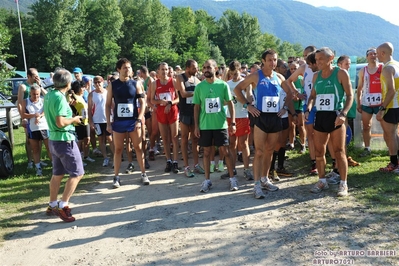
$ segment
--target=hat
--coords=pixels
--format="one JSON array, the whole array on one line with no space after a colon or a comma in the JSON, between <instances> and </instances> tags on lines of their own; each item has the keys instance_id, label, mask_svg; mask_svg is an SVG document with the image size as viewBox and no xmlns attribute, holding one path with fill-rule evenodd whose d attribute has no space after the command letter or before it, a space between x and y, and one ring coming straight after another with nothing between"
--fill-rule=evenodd
<instances>
[{"instance_id":1,"label":"hat","mask_svg":"<svg viewBox=\"0 0 399 266\"><path fill-rule=\"evenodd\" d=\"M83 76L82 79L83 82L86 83L90 82L91 80L91 78L87 76Z\"/></svg>"},{"instance_id":2,"label":"hat","mask_svg":"<svg viewBox=\"0 0 399 266\"><path fill-rule=\"evenodd\" d=\"M374 48L369 48L366 52L366 56L368 56L368 54L372 52L375 53L376 53L376 48L372 47Z\"/></svg>"},{"instance_id":3,"label":"hat","mask_svg":"<svg viewBox=\"0 0 399 266\"><path fill-rule=\"evenodd\" d=\"M176 64L175 69L181 69L180 65L177 65Z\"/></svg>"},{"instance_id":4,"label":"hat","mask_svg":"<svg viewBox=\"0 0 399 266\"><path fill-rule=\"evenodd\" d=\"M76 67L73 69L73 73L83 73L82 69L78 67Z\"/></svg>"}]
</instances>

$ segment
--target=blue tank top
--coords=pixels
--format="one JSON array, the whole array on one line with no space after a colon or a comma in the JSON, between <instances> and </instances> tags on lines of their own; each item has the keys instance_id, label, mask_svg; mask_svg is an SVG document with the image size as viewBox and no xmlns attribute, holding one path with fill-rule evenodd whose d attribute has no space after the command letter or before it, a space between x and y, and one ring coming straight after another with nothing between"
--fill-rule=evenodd
<instances>
[{"instance_id":1,"label":"blue tank top","mask_svg":"<svg viewBox=\"0 0 399 266\"><path fill-rule=\"evenodd\" d=\"M258 70L258 82L254 93L256 101L256 108L263 112L277 113L280 109L279 104L280 100L274 97L279 97L282 89L279 83L279 79L277 76L276 72L273 71L273 75L271 79L264 76L262 70ZM273 97L276 101L273 101Z\"/></svg>"},{"instance_id":2,"label":"blue tank top","mask_svg":"<svg viewBox=\"0 0 399 266\"><path fill-rule=\"evenodd\" d=\"M114 121L118 121L127 120L137 119L138 114L138 110L136 98L137 89L136 88L136 80L130 80L123 82L119 79L112 82L112 91L115 104L114 109L113 118L114 116Z\"/></svg>"}]
</instances>

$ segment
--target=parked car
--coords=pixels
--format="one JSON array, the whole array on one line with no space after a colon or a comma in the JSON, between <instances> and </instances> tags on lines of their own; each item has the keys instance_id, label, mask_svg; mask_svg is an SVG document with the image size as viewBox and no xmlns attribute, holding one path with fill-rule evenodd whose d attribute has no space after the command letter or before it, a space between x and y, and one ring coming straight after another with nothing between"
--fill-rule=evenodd
<instances>
[{"instance_id":1,"label":"parked car","mask_svg":"<svg viewBox=\"0 0 399 266\"><path fill-rule=\"evenodd\" d=\"M3 178L10 176L13 174L14 167L14 163L12 150L12 146L10 141L3 131L0 131L0 177Z\"/></svg>"},{"instance_id":2,"label":"parked car","mask_svg":"<svg viewBox=\"0 0 399 266\"><path fill-rule=\"evenodd\" d=\"M7 96L11 96L11 99L9 99L13 102L17 102L18 92L19 85L20 85L28 79L26 78L11 78L5 80L6 84L6 91L5 95Z\"/></svg>"},{"instance_id":3,"label":"parked car","mask_svg":"<svg viewBox=\"0 0 399 266\"><path fill-rule=\"evenodd\" d=\"M13 128L17 129L21 124L21 117L19 113L17 108L16 107L10 109L12 120L12 122ZM6 108L1 108L0 106L0 130L7 131L8 129L7 121ZM11 103L10 100L7 99L7 97L0 93L0 103L7 103L5 102Z\"/></svg>"}]
</instances>

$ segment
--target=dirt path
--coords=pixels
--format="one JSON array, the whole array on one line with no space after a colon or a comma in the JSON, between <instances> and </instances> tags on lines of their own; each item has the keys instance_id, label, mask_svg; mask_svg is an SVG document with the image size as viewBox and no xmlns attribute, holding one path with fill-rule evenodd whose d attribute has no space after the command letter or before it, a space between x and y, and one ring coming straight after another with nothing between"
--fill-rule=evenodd
<instances>
[{"instance_id":1,"label":"dirt path","mask_svg":"<svg viewBox=\"0 0 399 266\"><path fill-rule=\"evenodd\" d=\"M327 191L315 196L309 192L310 184L316 181L316 177L304 178L300 176L283 179L278 184L281 190L267 193L264 200L255 200L252 195L252 182L246 182L242 176L242 166L238 167L240 191L230 193L228 180L220 180L220 173L212 174L213 188L206 194L198 192L204 175L189 179L180 174L163 174L164 158L158 156L149 172L151 186L141 186L138 173L122 176L123 186L119 189L112 189L112 169L107 169L102 182L87 191L74 195L70 206L76 219L74 223L64 223L60 219L44 215L45 206L39 206L38 210L21 230L11 236L0 249L0 265L210 265L319 265L323 264L386 265L399 265L399 221L373 214L372 210L360 204L351 196L345 199L336 199L337 186L333 186ZM392 251L384 256L372 256L371 250ZM354 252L337 255L334 259L333 252ZM123 161L121 170L128 164Z\"/></svg>"}]
</instances>

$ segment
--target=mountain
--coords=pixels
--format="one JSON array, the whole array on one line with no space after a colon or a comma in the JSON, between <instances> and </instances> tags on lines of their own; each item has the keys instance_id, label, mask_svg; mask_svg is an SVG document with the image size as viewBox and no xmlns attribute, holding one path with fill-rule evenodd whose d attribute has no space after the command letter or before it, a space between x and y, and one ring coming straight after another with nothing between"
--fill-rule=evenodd
<instances>
[{"instance_id":1,"label":"mountain","mask_svg":"<svg viewBox=\"0 0 399 266\"><path fill-rule=\"evenodd\" d=\"M337 55L347 54L361 57L365 57L365 53L368 48L373 46L377 46L383 42L390 41L396 49L393 57L399 60L399 26L394 25L377 16L368 13L347 11L341 8L336 7L332 8L322 7L318 8L304 3L291 0L174 0L160 0L163 4L169 8L173 6L189 6L194 10L204 9L211 15L218 19L222 16L224 11L228 9L236 10L240 13L245 12L258 18L262 32L266 32L274 35L282 40L292 43L298 43L305 47L309 45L314 45L317 47L327 46L334 50ZM27 12L29 6L35 2L35 0L20 0L20 8L21 12ZM11 8L16 9L15 0L0 0L0 7Z\"/></svg>"},{"instance_id":2,"label":"mountain","mask_svg":"<svg viewBox=\"0 0 399 266\"><path fill-rule=\"evenodd\" d=\"M368 48L373 46L377 46L382 43L388 41L392 43L396 49L393 57L399 59L399 27L377 16L368 13L347 11L340 8L318 8L304 3L291 0L248 0L244 1L240 0L203 0L199 1L187 0L161 0L162 3L169 8L173 6L189 6L194 10L203 9L216 18L220 18L226 9L236 10L240 13L245 12L258 18L262 32L266 32L274 35L282 40L292 43L298 43L305 47L309 45L314 45L317 47L327 46L334 50L337 55L346 54L352 56L365 57L365 53Z\"/></svg>"}]
</instances>

